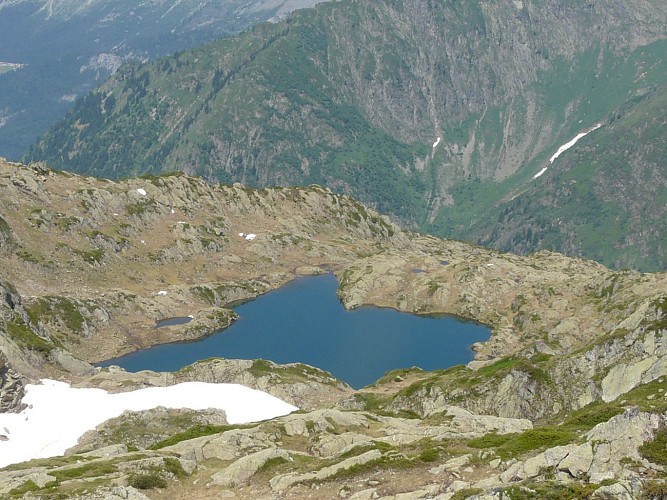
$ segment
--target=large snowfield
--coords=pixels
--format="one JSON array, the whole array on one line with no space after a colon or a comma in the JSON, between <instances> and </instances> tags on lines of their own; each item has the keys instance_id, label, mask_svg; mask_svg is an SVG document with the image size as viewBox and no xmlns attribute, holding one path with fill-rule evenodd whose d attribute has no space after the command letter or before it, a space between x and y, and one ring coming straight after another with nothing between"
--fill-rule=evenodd
<instances>
[{"instance_id":1,"label":"large snowfield","mask_svg":"<svg viewBox=\"0 0 667 500\"><path fill-rule=\"evenodd\" d=\"M107 420L118 416L127 410L140 411L158 407L200 409L214 408L225 410L229 424L247 423L269 419L288 414L298 408L266 393L235 384L218 384L198 382L189 382L167 387L147 388L125 393L111 394L101 389L87 388L73 388L67 383L44 379L39 385L31 384L26 386L26 393L23 402L29 406L19 414L0 414L0 434L9 438L0 442L0 467L33 459L63 455L66 450L75 445L82 434Z\"/></svg>"}]
</instances>

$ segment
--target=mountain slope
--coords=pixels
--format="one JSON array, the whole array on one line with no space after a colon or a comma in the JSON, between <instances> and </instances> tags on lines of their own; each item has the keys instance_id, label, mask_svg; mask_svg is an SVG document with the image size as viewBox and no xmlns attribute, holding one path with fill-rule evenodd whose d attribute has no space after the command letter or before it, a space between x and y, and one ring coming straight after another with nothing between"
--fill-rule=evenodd
<instances>
[{"instance_id":1,"label":"mountain slope","mask_svg":"<svg viewBox=\"0 0 667 500\"><path fill-rule=\"evenodd\" d=\"M667 79L666 44L667 7L660 1L608 2L592 5L551 2L403 2L385 1L334 2L296 13L282 23L260 26L232 40L222 41L146 65L127 66L101 88L78 102L73 111L34 146L25 160L45 160L55 167L117 178L144 172L181 170L213 180L238 181L254 186L319 183L354 195L415 228L469 239L468 225L487 220L495 203L530 181L562 143L605 118L624 103Z\"/></svg>"},{"instance_id":2,"label":"mountain slope","mask_svg":"<svg viewBox=\"0 0 667 500\"><path fill-rule=\"evenodd\" d=\"M547 248L573 255L585 255L615 268L665 269L666 264L667 218L667 147L664 139L667 133L667 87L662 86L628 103L610 116L599 129L580 141L555 161L546 172L523 189L494 207L497 217L490 217L467 228L468 234L480 243L526 253L541 248Z\"/></svg>"},{"instance_id":3,"label":"mountain slope","mask_svg":"<svg viewBox=\"0 0 667 500\"><path fill-rule=\"evenodd\" d=\"M160 409L125 413L86 434L70 455L26 462L0 470L0 495L7 498L36 497L94 498L139 497L138 489L160 489L147 495L168 498L210 498L233 494L240 498L333 498L339 495L429 497L458 494L516 495L534 491L534 498L611 497L664 495L664 444L667 415L667 275L611 271L597 263L545 252L523 257L431 237L405 233L382 216L351 199L320 187L252 190L239 185L215 185L181 174L110 181L0 161L0 401L2 410L20 408L23 383L48 376L66 380L79 387L94 387L116 392L195 381L238 383L263 390L302 408L289 416L245 426L227 426L221 412ZM263 360L206 359L174 373L128 372L113 368L93 369L87 362L156 343L201 337L233 321L232 302L257 296L302 273L320 273L329 268L338 275L340 300L349 308L373 304L413 313L454 314L487 323L492 329L490 341L474 345L474 362L428 373L417 368L399 369L357 392L317 369L298 364L280 366ZM155 319L193 314L189 324L155 329ZM13 433L3 428L0 449ZM249 241L238 234L253 231L257 237Z\"/></svg>"},{"instance_id":4,"label":"mountain slope","mask_svg":"<svg viewBox=\"0 0 667 500\"><path fill-rule=\"evenodd\" d=\"M85 94L102 82L125 61L135 59L146 60L187 48L241 31L255 23L282 16L291 10L316 4L318 0L227 0L223 2L188 0L173 2L163 0L133 1L92 0L88 1L51 0L1 0L0 5L0 30L3 34L3 42L0 46L0 60L24 65L20 69L0 75L0 155L16 159L26 152L35 139L69 110L75 98Z\"/></svg>"}]
</instances>

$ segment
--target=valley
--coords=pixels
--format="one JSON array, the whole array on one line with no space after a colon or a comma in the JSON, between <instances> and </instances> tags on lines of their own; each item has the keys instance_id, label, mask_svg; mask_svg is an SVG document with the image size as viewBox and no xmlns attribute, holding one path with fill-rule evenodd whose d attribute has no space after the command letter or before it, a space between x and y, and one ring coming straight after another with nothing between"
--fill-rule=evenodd
<instances>
[{"instance_id":1,"label":"valley","mask_svg":"<svg viewBox=\"0 0 667 500\"><path fill-rule=\"evenodd\" d=\"M493 4L421 1L409 6L389 0L327 3L293 13L282 22L258 25L244 33L146 64L128 64L100 87L76 103L72 112L40 138L23 161L47 161L52 167L111 178L174 171L198 175L212 182L240 182L252 187L320 184L352 196L390 216L403 227L523 254L544 249L597 260L610 267L655 271L664 269L661 209L649 211L649 218L637 217L642 201L654 199L653 187L664 192L664 150L659 130L665 127L661 105L667 74L665 62L667 12L662 1L638 1L590 6L535 2ZM587 155L594 142L611 143L619 129L631 131L604 172L590 166L595 160ZM567 192L544 196L533 176L547 168L560 147L575 136L600 124L600 128L557 157L558 167L538 178L551 189ZM553 176L571 167L577 161L578 194ZM635 186L619 203L607 186L627 184ZM629 173L645 165L652 182L633 183Z\"/></svg>"}]
</instances>

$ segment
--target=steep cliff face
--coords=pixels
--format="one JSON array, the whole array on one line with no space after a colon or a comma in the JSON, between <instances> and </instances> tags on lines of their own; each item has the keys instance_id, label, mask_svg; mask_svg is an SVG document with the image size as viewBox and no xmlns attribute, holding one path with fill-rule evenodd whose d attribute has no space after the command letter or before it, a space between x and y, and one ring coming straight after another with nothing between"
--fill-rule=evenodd
<instances>
[{"instance_id":1,"label":"steep cliff face","mask_svg":"<svg viewBox=\"0 0 667 500\"><path fill-rule=\"evenodd\" d=\"M25 393L21 377L10 365L4 353L0 352L0 412L20 411L22 409L21 400Z\"/></svg>"}]
</instances>

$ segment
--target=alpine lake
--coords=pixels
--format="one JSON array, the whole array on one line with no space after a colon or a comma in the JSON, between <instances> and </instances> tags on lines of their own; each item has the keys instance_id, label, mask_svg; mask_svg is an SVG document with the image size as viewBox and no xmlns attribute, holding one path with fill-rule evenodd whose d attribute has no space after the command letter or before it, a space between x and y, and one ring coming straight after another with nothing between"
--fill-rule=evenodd
<instances>
[{"instance_id":1,"label":"alpine lake","mask_svg":"<svg viewBox=\"0 0 667 500\"><path fill-rule=\"evenodd\" d=\"M489 327L450 316L426 316L403 313L388 308L364 307L349 311L345 310L336 295L338 283L332 274L299 278L276 290L234 307L240 318L226 329L198 341L159 345L100 363L99 366L117 365L129 371L151 370L158 371L176 371L199 360L212 357L221 357L231 359L267 359L281 364L297 362L311 365L330 372L335 377L358 389L374 382L390 370L416 366L424 370L444 369L457 364L465 364L473 358L472 344L490 338ZM174 318L158 324L159 327L187 322L190 318Z\"/></svg>"}]
</instances>

